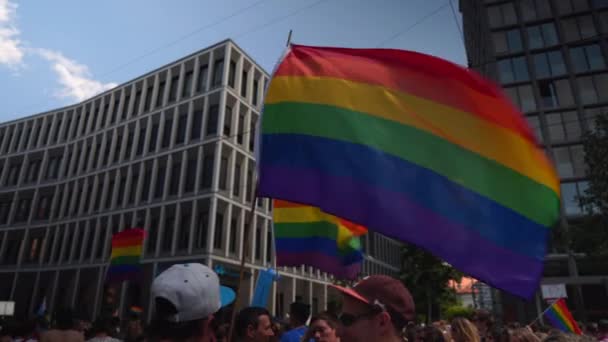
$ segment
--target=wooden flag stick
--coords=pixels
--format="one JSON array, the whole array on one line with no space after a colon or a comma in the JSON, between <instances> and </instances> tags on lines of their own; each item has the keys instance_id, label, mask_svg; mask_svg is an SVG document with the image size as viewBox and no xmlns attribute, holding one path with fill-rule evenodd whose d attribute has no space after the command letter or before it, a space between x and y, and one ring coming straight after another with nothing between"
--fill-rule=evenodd
<instances>
[{"instance_id":1,"label":"wooden flag stick","mask_svg":"<svg viewBox=\"0 0 608 342\"><path fill-rule=\"evenodd\" d=\"M232 339L237 311L240 305L241 291L243 287L243 282L245 270L245 263L246 257L249 253L250 245L249 231L253 221L258 197L257 196L257 185L253 193L254 196L250 210L246 219L246 223L244 228L243 241L243 248L241 258L239 273L239 278L238 285L236 293L236 298L234 303L233 310L231 317L229 332L228 337L228 341L232 341Z\"/></svg>"}]
</instances>

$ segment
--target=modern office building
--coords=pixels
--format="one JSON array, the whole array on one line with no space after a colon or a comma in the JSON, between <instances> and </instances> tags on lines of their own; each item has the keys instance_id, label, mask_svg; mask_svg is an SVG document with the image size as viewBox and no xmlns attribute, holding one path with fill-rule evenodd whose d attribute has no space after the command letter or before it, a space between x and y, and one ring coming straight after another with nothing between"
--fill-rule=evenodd
<instances>
[{"instance_id":1,"label":"modern office building","mask_svg":"<svg viewBox=\"0 0 608 342\"><path fill-rule=\"evenodd\" d=\"M271 205L268 199L259 200L248 236L244 236L247 215L253 198L254 170L254 130L259 119L264 89L270 76L231 40L225 40L80 103L0 125L0 300L16 301L16 315L23 316L36 312L44 300L50 312L60 306L73 306L82 318L91 319L101 310L126 310L133 305L143 307L149 315L149 285L153 277L176 262L202 262L217 270L224 284L237 287L238 267L246 239L252 247L247 254L246 285L242 293L245 304L251 298L258 272L273 265ZM273 288L268 305L277 315L284 315L291 301L300 300L310 303L315 311L322 310L328 301L329 276L308 267L280 269L281 277ZM137 225L147 230L143 256L142 281L119 285L107 284L105 278L114 233ZM370 272L395 272L400 249L391 239L371 234L367 245L379 251L379 257L370 257L365 269ZM396 246L389 255L389 246Z\"/></svg>"},{"instance_id":2,"label":"modern office building","mask_svg":"<svg viewBox=\"0 0 608 342\"><path fill-rule=\"evenodd\" d=\"M469 67L501 84L506 93L525 115L546 153L554 162L561 181L564 220L561 227L576 221L584 214L576 198L586 189L584 151L580 140L585 131L594 129L594 117L608 113L608 65L606 61L608 50L608 1L602 0L460 0L460 8L463 18L464 37ZM569 256L553 246L546 262L544 284L566 284L569 298L579 318L594 317L608 314L605 309L608 305L608 269L598 274L598 266L588 259ZM533 319L538 312L541 300L537 295L536 305L525 305L503 295L503 313L507 319Z\"/></svg>"}]
</instances>

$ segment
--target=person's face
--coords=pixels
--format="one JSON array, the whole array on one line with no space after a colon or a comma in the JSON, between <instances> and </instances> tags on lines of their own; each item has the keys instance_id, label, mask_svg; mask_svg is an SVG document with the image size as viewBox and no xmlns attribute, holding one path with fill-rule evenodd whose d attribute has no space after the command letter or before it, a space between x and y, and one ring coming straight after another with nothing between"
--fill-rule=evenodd
<instances>
[{"instance_id":1,"label":"person's face","mask_svg":"<svg viewBox=\"0 0 608 342\"><path fill-rule=\"evenodd\" d=\"M336 330L329 325L325 320L317 319L319 320L314 321L310 328L312 332L312 335L315 341L322 342L335 342L338 340L336 334Z\"/></svg>"},{"instance_id":2,"label":"person's face","mask_svg":"<svg viewBox=\"0 0 608 342\"><path fill-rule=\"evenodd\" d=\"M338 333L340 340L356 342L360 341L364 342L375 341L380 337L386 335L388 331L391 327L390 322L390 316L385 312L381 312L373 311L370 306L358 300L348 296L344 296L342 311L340 318L341 324Z\"/></svg>"},{"instance_id":3,"label":"person's face","mask_svg":"<svg viewBox=\"0 0 608 342\"><path fill-rule=\"evenodd\" d=\"M254 326L249 326L248 332L248 336L251 341L262 342L269 341L270 337L274 336L274 332L272 328L272 324L269 315L262 315L258 317L258 321L257 328L252 327Z\"/></svg>"}]
</instances>

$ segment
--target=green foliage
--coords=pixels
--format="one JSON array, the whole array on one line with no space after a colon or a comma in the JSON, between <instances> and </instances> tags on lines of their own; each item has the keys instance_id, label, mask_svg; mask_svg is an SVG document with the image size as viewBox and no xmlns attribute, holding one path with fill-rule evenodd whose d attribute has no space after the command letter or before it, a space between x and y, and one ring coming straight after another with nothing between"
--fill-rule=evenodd
<instances>
[{"instance_id":1,"label":"green foliage","mask_svg":"<svg viewBox=\"0 0 608 342\"><path fill-rule=\"evenodd\" d=\"M443 312L444 312L444 318L447 320L451 320L454 318L459 317L463 317L469 319L473 316L474 310L473 308L468 307L464 307L460 305L455 305L447 307Z\"/></svg>"},{"instance_id":2,"label":"green foliage","mask_svg":"<svg viewBox=\"0 0 608 342\"><path fill-rule=\"evenodd\" d=\"M439 313L440 309L457 303L457 298L454 290L448 287L449 280L461 281L462 273L461 273L445 262L431 254L413 245L406 245L403 250L402 260L401 279L412 294L416 305L416 310L418 314L426 313L426 321L429 322L439 318Z\"/></svg>"}]
</instances>

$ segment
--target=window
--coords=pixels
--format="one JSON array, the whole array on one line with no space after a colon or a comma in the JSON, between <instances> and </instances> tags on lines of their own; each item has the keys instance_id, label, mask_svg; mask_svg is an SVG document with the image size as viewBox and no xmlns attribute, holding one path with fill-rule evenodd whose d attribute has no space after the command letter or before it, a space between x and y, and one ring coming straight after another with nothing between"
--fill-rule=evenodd
<instances>
[{"instance_id":1,"label":"window","mask_svg":"<svg viewBox=\"0 0 608 342\"><path fill-rule=\"evenodd\" d=\"M588 9L588 5L587 0L554 0L554 5L557 9L558 13L562 15L565 15L586 10Z\"/></svg>"},{"instance_id":2,"label":"window","mask_svg":"<svg viewBox=\"0 0 608 342\"><path fill-rule=\"evenodd\" d=\"M158 170L155 189L154 198L159 199L157 198L162 198L163 194L165 181L166 165L159 165Z\"/></svg>"},{"instance_id":3,"label":"window","mask_svg":"<svg viewBox=\"0 0 608 342\"><path fill-rule=\"evenodd\" d=\"M224 59L220 59L215 61L213 68L214 68L213 72L213 74L214 72L212 85L214 86L218 86L222 84L223 68L224 63Z\"/></svg>"},{"instance_id":4,"label":"window","mask_svg":"<svg viewBox=\"0 0 608 342\"><path fill-rule=\"evenodd\" d=\"M256 228L255 231L255 252L254 256L255 260L259 260L261 257L261 230L258 228Z\"/></svg>"},{"instance_id":5,"label":"window","mask_svg":"<svg viewBox=\"0 0 608 342\"><path fill-rule=\"evenodd\" d=\"M506 31L498 32L493 34L493 39L496 53L512 53L521 51L523 47L521 38L520 29L513 29Z\"/></svg>"},{"instance_id":6,"label":"window","mask_svg":"<svg viewBox=\"0 0 608 342\"><path fill-rule=\"evenodd\" d=\"M179 76L177 75L171 78L170 92L169 95L169 102L172 102L176 100L177 96L178 86Z\"/></svg>"},{"instance_id":7,"label":"window","mask_svg":"<svg viewBox=\"0 0 608 342\"><path fill-rule=\"evenodd\" d=\"M593 21L590 15L586 15L568 19L562 20L562 24L565 38L568 42L580 40L592 37L597 35Z\"/></svg>"},{"instance_id":8,"label":"window","mask_svg":"<svg viewBox=\"0 0 608 342\"><path fill-rule=\"evenodd\" d=\"M257 79L253 81L253 87L252 102L254 106L257 106L258 104L258 86L259 82Z\"/></svg>"},{"instance_id":9,"label":"window","mask_svg":"<svg viewBox=\"0 0 608 342\"><path fill-rule=\"evenodd\" d=\"M248 78L247 80L248 74L247 70L242 72L241 87L241 96L246 97L247 97L247 86Z\"/></svg>"},{"instance_id":10,"label":"window","mask_svg":"<svg viewBox=\"0 0 608 342\"><path fill-rule=\"evenodd\" d=\"M219 110L219 106L217 105L211 105L209 109L206 132L207 135L215 135L217 132L218 120Z\"/></svg>"},{"instance_id":11,"label":"window","mask_svg":"<svg viewBox=\"0 0 608 342\"><path fill-rule=\"evenodd\" d=\"M201 179L201 190L205 190L210 189L212 185L213 165L214 161L214 157L213 153L209 153L204 155L203 161L203 165Z\"/></svg>"},{"instance_id":12,"label":"window","mask_svg":"<svg viewBox=\"0 0 608 342\"><path fill-rule=\"evenodd\" d=\"M157 96L156 107L158 107L162 106L165 89L166 82L165 81L161 81L159 84L159 88Z\"/></svg>"},{"instance_id":13,"label":"window","mask_svg":"<svg viewBox=\"0 0 608 342\"><path fill-rule=\"evenodd\" d=\"M523 112L528 112L535 111L537 107L532 91L532 87L529 85L524 85L522 86L505 88L505 92L512 100L517 107Z\"/></svg>"},{"instance_id":14,"label":"window","mask_svg":"<svg viewBox=\"0 0 608 342\"><path fill-rule=\"evenodd\" d=\"M169 194L172 196L177 195L179 191L179 184L181 176L181 160L177 160L173 162L171 173L170 186Z\"/></svg>"},{"instance_id":15,"label":"window","mask_svg":"<svg viewBox=\"0 0 608 342\"><path fill-rule=\"evenodd\" d=\"M585 173L584 151L582 145L573 145L575 146L558 147L553 149L557 171L560 178L583 177Z\"/></svg>"},{"instance_id":16,"label":"window","mask_svg":"<svg viewBox=\"0 0 608 342\"><path fill-rule=\"evenodd\" d=\"M200 109L196 109L193 111L193 115L191 131L191 140L193 140L200 139L201 135L201 129L203 117L203 112L202 108Z\"/></svg>"},{"instance_id":17,"label":"window","mask_svg":"<svg viewBox=\"0 0 608 342\"><path fill-rule=\"evenodd\" d=\"M128 94L125 96L125 100L122 110L122 120L126 120L126 119L128 115L130 100L131 96L132 95Z\"/></svg>"},{"instance_id":18,"label":"window","mask_svg":"<svg viewBox=\"0 0 608 342\"><path fill-rule=\"evenodd\" d=\"M187 122L188 116L187 118L187 113L184 113L179 116L178 123L176 139L176 144L179 144L184 143L185 139Z\"/></svg>"},{"instance_id":19,"label":"window","mask_svg":"<svg viewBox=\"0 0 608 342\"><path fill-rule=\"evenodd\" d=\"M516 57L518 58L504 59L499 61L498 63L500 78L502 83L508 83L525 81L529 80L529 74L525 57Z\"/></svg>"},{"instance_id":20,"label":"window","mask_svg":"<svg viewBox=\"0 0 608 342\"><path fill-rule=\"evenodd\" d=\"M222 213L217 213L216 216L215 229L214 240L214 244L213 244L215 249L221 249L222 247L223 233L223 218L224 218Z\"/></svg>"},{"instance_id":21,"label":"window","mask_svg":"<svg viewBox=\"0 0 608 342\"><path fill-rule=\"evenodd\" d=\"M139 164L135 166L134 166L132 170L132 174L130 188L128 199L128 204L132 204L135 200L135 196L137 192L137 189L139 177Z\"/></svg>"},{"instance_id":22,"label":"window","mask_svg":"<svg viewBox=\"0 0 608 342\"><path fill-rule=\"evenodd\" d=\"M203 65L199 67L197 87L197 91L200 92L206 91L206 87L208 75L208 65Z\"/></svg>"},{"instance_id":23,"label":"window","mask_svg":"<svg viewBox=\"0 0 608 342\"><path fill-rule=\"evenodd\" d=\"M599 74L594 76L578 77L577 80L582 100L584 104L590 104L599 102L608 101L608 93L603 89L608 89L608 74Z\"/></svg>"},{"instance_id":24,"label":"window","mask_svg":"<svg viewBox=\"0 0 608 342\"><path fill-rule=\"evenodd\" d=\"M574 111L569 111L567 112L550 113L545 115L550 138L553 143L576 140L580 139L581 133L581 128L577 113Z\"/></svg>"},{"instance_id":25,"label":"window","mask_svg":"<svg viewBox=\"0 0 608 342\"><path fill-rule=\"evenodd\" d=\"M231 223L230 239L229 252L232 253L236 253L237 241L238 229L237 222L237 218L233 217L232 216Z\"/></svg>"},{"instance_id":26,"label":"window","mask_svg":"<svg viewBox=\"0 0 608 342\"><path fill-rule=\"evenodd\" d=\"M604 58L601 52L601 50L598 44L593 44L591 45L581 46L569 49L574 66L575 72L583 72L592 70L603 69L605 66Z\"/></svg>"},{"instance_id":27,"label":"window","mask_svg":"<svg viewBox=\"0 0 608 342\"><path fill-rule=\"evenodd\" d=\"M553 23L547 23L541 25L535 26L531 26L526 29L528 35L530 48L533 49L551 46L558 44L557 34Z\"/></svg>"},{"instance_id":28,"label":"window","mask_svg":"<svg viewBox=\"0 0 608 342\"><path fill-rule=\"evenodd\" d=\"M173 236L175 221L175 217L173 216L167 216L165 220L165 223L163 231L162 247L162 251L165 252L171 252L172 248L173 240Z\"/></svg>"},{"instance_id":29,"label":"window","mask_svg":"<svg viewBox=\"0 0 608 342\"><path fill-rule=\"evenodd\" d=\"M537 77L542 78L554 76L559 76L565 74L566 70L562 55L560 51L550 51L552 52L541 53L533 55L534 64Z\"/></svg>"},{"instance_id":30,"label":"window","mask_svg":"<svg viewBox=\"0 0 608 342\"><path fill-rule=\"evenodd\" d=\"M490 28L494 28L509 25L516 24L517 19L514 7L512 3L508 3L500 5L487 7L489 19Z\"/></svg>"},{"instance_id":31,"label":"window","mask_svg":"<svg viewBox=\"0 0 608 342\"><path fill-rule=\"evenodd\" d=\"M574 101L572 93L568 79L563 80L553 81L539 81L538 85L542 103L545 108L552 108L568 106L573 105Z\"/></svg>"},{"instance_id":32,"label":"window","mask_svg":"<svg viewBox=\"0 0 608 342\"><path fill-rule=\"evenodd\" d=\"M115 95L114 93L115 98L110 124L112 124L116 122L117 117L119 108L120 100L120 94L116 93ZM75 125L77 129L78 124L78 120Z\"/></svg>"},{"instance_id":33,"label":"window","mask_svg":"<svg viewBox=\"0 0 608 342\"><path fill-rule=\"evenodd\" d=\"M15 219L16 222L24 222L28 220L29 215L31 208L31 204L32 198L23 198L19 200L16 214Z\"/></svg>"},{"instance_id":34,"label":"window","mask_svg":"<svg viewBox=\"0 0 608 342\"><path fill-rule=\"evenodd\" d=\"M159 124L160 123L156 122L154 123L153 123L150 137L149 146L149 152L154 152L156 149L157 140L158 138Z\"/></svg>"},{"instance_id":35,"label":"window","mask_svg":"<svg viewBox=\"0 0 608 342\"><path fill-rule=\"evenodd\" d=\"M193 75L193 71L191 70L185 73L183 90L182 91L182 97L189 97L191 92Z\"/></svg>"},{"instance_id":36,"label":"window","mask_svg":"<svg viewBox=\"0 0 608 342\"><path fill-rule=\"evenodd\" d=\"M584 195L588 187L588 182L577 182L573 183L561 183L561 197L564 204L566 215L579 215L583 213L582 209L579 202L579 196Z\"/></svg>"},{"instance_id":37,"label":"window","mask_svg":"<svg viewBox=\"0 0 608 342\"><path fill-rule=\"evenodd\" d=\"M256 120L255 118L251 118L249 130L249 149L252 153L254 151L255 143L255 136Z\"/></svg>"},{"instance_id":38,"label":"window","mask_svg":"<svg viewBox=\"0 0 608 342\"><path fill-rule=\"evenodd\" d=\"M608 0L591 0L593 5L593 7L597 8L601 8L608 7Z\"/></svg>"},{"instance_id":39,"label":"window","mask_svg":"<svg viewBox=\"0 0 608 342\"><path fill-rule=\"evenodd\" d=\"M244 130L244 126L245 116L242 112L240 115L239 113L238 131L236 132L237 142L238 144L242 145L243 143L243 137L245 133ZM253 132L250 133L253 134Z\"/></svg>"},{"instance_id":40,"label":"window","mask_svg":"<svg viewBox=\"0 0 608 342\"><path fill-rule=\"evenodd\" d=\"M135 116L139 114L139 110L141 99L142 91L140 90L142 89L136 91L136 92L133 109L133 116Z\"/></svg>"},{"instance_id":41,"label":"window","mask_svg":"<svg viewBox=\"0 0 608 342\"><path fill-rule=\"evenodd\" d=\"M177 249L184 252L187 252L189 244L190 238L190 228L192 219L190 209L185 209L187 208L182 207L182 213L180 221L179 230L178 244Z\"/></svg>"},{"instance_id":42,"label":"window","mask_svg":"<svg viewBox=\"0 0 608 342\"><path fill-rule=\"evenodd\" d=\"M184 184L184 193L194 192L195 188L196 175L197 163L197 159L193 157L192 157L187 160L186 174L186 178Z\"/></svg>"},{"instance_id":43,"label":"window","mask_svg":"<svg viewBox=\"0 0 608 342\"><path fill-rule=\"evenodd\" d=\"M219 187L222 191L227 189L227 171L228 159L227 157L223 157L221 158L220 171Z\"/></svg>"},{"instance_id":44,"label":"window","mask_svg":"<svg viewBox=\"0 0 608 342\"><path fill-rule=\"evenodd\" d=\"M542 131L540 123L538 116L534 115L535 116L530 116L526 117L526 119L530 127L533 131L536 138L540 143L543 143L543 138Z\"/></svg>"},{"instance_id":45,"label":"window","mask_svg":"<svg viewBox=\"0 0 608 342\"><path fill-rule=\"evenodd\" d=\"M115 180L114 176L116 175L110 175L109 182L108 190L106 199L105 208L108 209L112 208L113 198L113 193L115 185Z\"/></svg>"},{"instance_id":46,"label":"window","mask_svg":"<svg viewBox=\"0 0 608 342\"><path fill-rule=\"evenodd\" d=\"M240 196L241 184L240 180L241 176L241 167L240 163L237 163L235 167L234 176L233 194L236 198Z\"/></svg>"},{"instance_id":47,"label":"window","mask_svg":"<svg viewBox=\"0 0 608 342\"><path fill-rule=\"evenodd\" d=\"M521 9L524 21L528 21L547 18L551 16L551 11L550 7L549 0L521 0Z\"/></svg>"},{"instance_id":48,"label":"window","mask_svg":"<svg viewBox=\"0 0 608 342\"><path fill-rule=\"evenodd\" d=\"M131 156L132 146L133 146L134 134L134 129L129 129L127 137L126 151L125 158L127 160L129 160Z\"/></svg>"},{"instance_id":49,"label":"window","mask_svg":"<svg viewBox=\"0 0 608 342\"><path fill-rule=\"evenodd\" d=\"M225 109L225 114L223 132L224 136L230 137L232 118L232 109L230 106L226 106Z\"/></svg>"},{"instance_id":50,"label":"window","mask_svg":"<svg viewBox=\"0 0 608 342\"><path fill-rule=\"evenodd\" d=\"M114 163L117 163L120 159L120 155L122 143L122 139L123 139L121 132L119 132L119 133L117 136L117 140L115 146L114 159Z\"/></svg>"},{"instance_id":51,"label":"window","mask_svg":"<svg viewBox=\"0 0 608 342\"><path fill-rule=\"evenodd\" d=\"M146 131L145 122L142 123L142 127L140 130L138 139L138 143L136 153L137 156L139 156L143 153L144 149L146 135Z\"/></svg>"},{"instance_id":52,"label":"window","mask_svg":"<svg viewBox=\"0 0 608 342\"><path fill-rule=\"evenodd\" d=\"M247 172L247 176L246 201L251 202L252 200L252 195L254 186L253 181L253 175L251 167L250 167Z\"/></svg>"},{"instance_id":53,"label":"window","mask_svg":"<svg viewBox=\"0 0 608 342\"><path fill-rule=\"evenodd\" d=\"M124 200L124 194L126 190L127 175L127 171L126 169L122 171L122 176L120 180L118 192L118 195L116 201L117 207L122 207Z\"/></svg>"},{"instance_id":54,"label":"window","mask_svg":"<svg viewBox=\"0 0 608 342\"><path fill-rule=\"evenodd\" d=\"M26 180L26 181L31 183L37 181L41 162L40 160L33 160L29 162L28 170L28 174Z\"/></svg>"},{"instance_id":55,"label":"window","mask_svg":"<svg viewBox=\"0 0 608 342\"><path fill-rule=\"evenodd\" d=\"M169 147L172 133L173 114L167 114L163 130L163 139L161 148L167 148Z\"/></svg>"},{"instance_id":56,"label":"window","mask_svg":"<svg viewBox=\"0 0 608 342\"><path fill-rule=\"evenodd\" d=\"M144 105L144 112L146 112L150 109L153 92L153 85L152 87L151 85L147 87L145 100Z\"/></svg>"},{"instance_id":57,"label":"window","mask_svg":"<svg viewBox=\"0 0 608 342\"><path fill-rule=\"evenodd\" d=\"M148 185L151 184L152 172L152 164L148 162L145 166L144 177L143 182L142 193L142 197L141 201L143 202L148 200L151 186Z\"/></svg>"},{"instance_id":58,"label":"window","mask_svg":"<svg viewBox=\"0 0 608 342\"><path fill-rule=\"evenodd\" d=\"M208 218L208 213L205 208L199 208L197 220L196 233L195 248L200 250L206 248L207 234L207 227L209 216Z\"/></svg>"},{"instance_id":59,"label":"window","mask_svg":"<svg viewBox=\"0 0 608 342\"><path fill-rule=\"evenodd\" d=\"M228 83L230 87L234 88L235 86L236 62L235 62L231 60L229 64L229 68Z\"/></svg>"}]
</instances>

